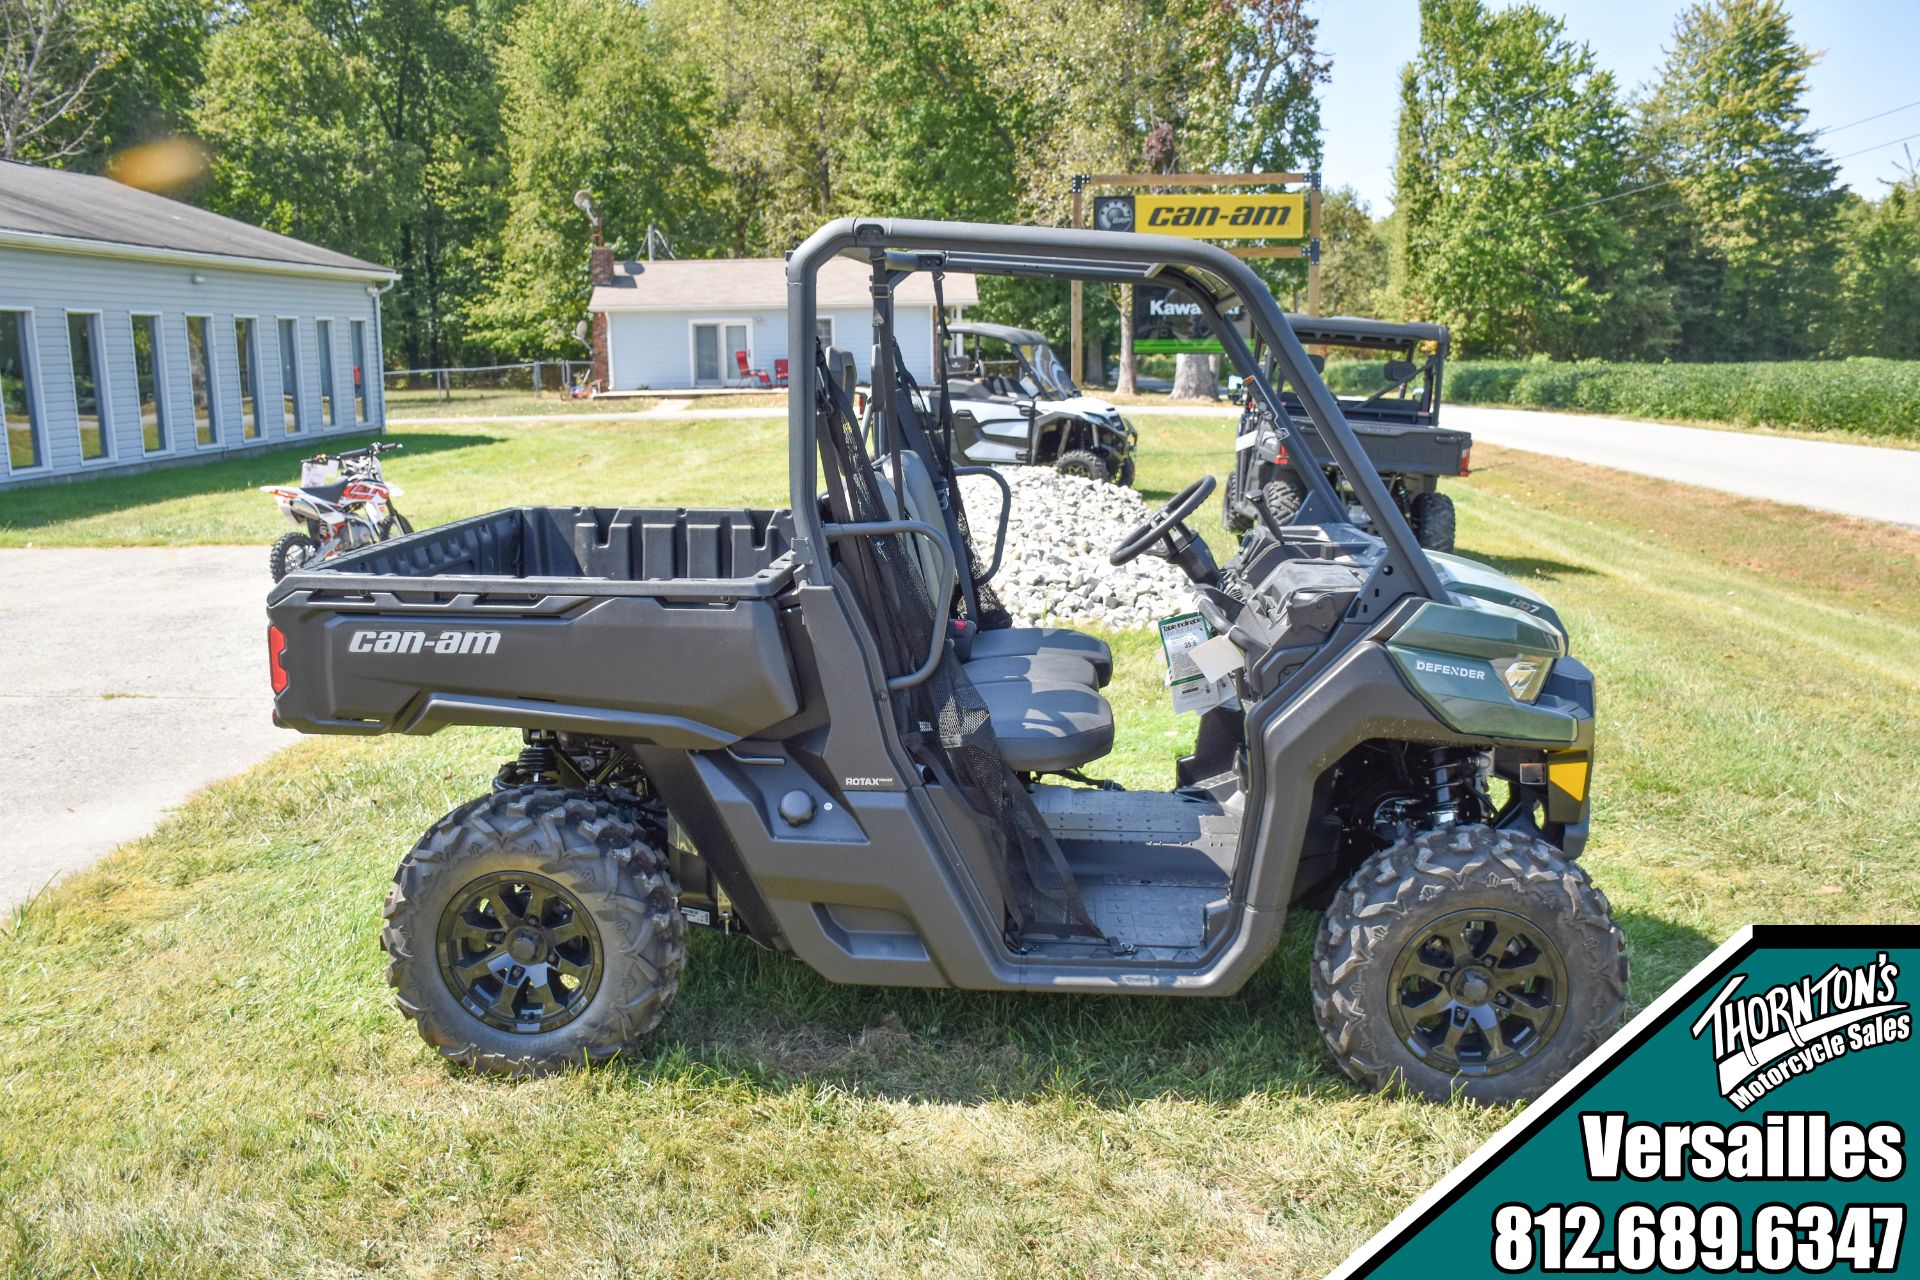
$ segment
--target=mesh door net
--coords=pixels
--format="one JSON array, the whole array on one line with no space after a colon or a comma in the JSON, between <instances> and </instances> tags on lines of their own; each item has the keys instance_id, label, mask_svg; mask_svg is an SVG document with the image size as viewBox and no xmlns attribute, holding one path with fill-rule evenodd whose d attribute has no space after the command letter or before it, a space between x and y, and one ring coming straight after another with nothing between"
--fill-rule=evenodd
<instances>
[{"instance_id":1,"label":"mesh door net","mask_svg":"<svg viewBox=\"0 0 1920 1280\"><path fill-rule=\"evenodd\" d=\"M953 783L997 843L1020 918L1012 922L1011 933L1033 937L1048 933L1099 937L1060 850L1018 778L1000 756L987 708L949 646L929 679L894 693L892 700L898 730L916 757ZM946 628L946 608L936 611L908 541L910 533L839 539L840 561L854 579L890 676L914 670L928 651L934 627ZM837 522L851 525L892 520L852 407L827 371L823 353L819 358L817 424L830 507Z\"/></svg>"}]
</instances>

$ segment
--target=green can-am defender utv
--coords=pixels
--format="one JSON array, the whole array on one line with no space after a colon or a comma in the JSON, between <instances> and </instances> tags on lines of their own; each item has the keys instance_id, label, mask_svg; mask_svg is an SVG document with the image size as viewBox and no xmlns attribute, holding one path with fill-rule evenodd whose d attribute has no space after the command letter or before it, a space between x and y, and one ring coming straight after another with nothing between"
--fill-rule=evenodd
<instances>
[{"instance_id":1,"label":"green can-am defender utv","mask_svg":"<svg viewBox=\"0 0 1920 1280\"><path fill-rule=\"evenodd\" d=\"M1130 995L1232 996L1270 957L1291 905L1326 904L1310 978L1320 1024L1335 1060L1360 1083L1496 1101L1533 1097L1603 1041L1621 1013L1626 973L1622 936L1577 858L1586 840L1594 689L1547 602L1488 568L1423 554L1272 299L1243 263L1212 245L1148 235L905 221L838 220L796 250L788 264L791 350L814 349L817 271L834 255L853 255L872 269L876 370L866 431L851 412L841 351L793 364L788 509L520 508L474 517L289 574L268 597L276 720L311 733L429 733L451 723L518 728L526 745L485 794L436 823L400 864L383 934L400 1008L445 1056L491 1071L521 1073L617 1055L655 1030L676 995L688 925L717 928L796 957L833 982ZM1207 311L1254 395L1272 406L1274 390L1218 312L1240 302L1379 532L1359 532L1318 466L1301 475L1310 495L1288 526L1264 519L1223 567L1189 525L1215 483L1198 478L1111 551L1114 564L1160 555L1184 570L1232 685L1161 792L1069 785L1113 748L1109 647L1083 632L1010 625L972 548L944 415L923 419L893 336L892 289L915 271L1171 283Z\"/></svg>"}]
</instances>

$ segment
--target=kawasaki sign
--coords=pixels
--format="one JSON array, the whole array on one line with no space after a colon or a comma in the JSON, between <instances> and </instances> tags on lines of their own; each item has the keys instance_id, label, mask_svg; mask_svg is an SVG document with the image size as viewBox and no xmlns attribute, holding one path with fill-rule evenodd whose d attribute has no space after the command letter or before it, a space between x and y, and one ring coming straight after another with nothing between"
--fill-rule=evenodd
<instances>
[{"instance_id":1,"label":"kawasaki sign","mask_svg":"<svg viewBox=\"0 0 1920 1280\"><path fill-rule=\"evenodd\" d=\"M1133 289L1134 350L1143 354L1188 352L1217 353L1223 349L1197 303L1168 286L1136 285ZM1225 317L1246 336L1243 310L1235 307Z\"/></svg>"}]
</instances>

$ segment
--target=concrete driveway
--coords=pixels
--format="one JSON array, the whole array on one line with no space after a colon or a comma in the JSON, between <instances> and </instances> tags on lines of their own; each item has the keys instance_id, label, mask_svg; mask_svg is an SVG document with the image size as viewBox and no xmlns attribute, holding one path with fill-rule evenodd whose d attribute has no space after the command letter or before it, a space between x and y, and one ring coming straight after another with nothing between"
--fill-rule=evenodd
<instances>
[{"instance_id":1,"label":"concrete driveway","mask_svg":"<svg viewBox=\"0 0 1920 1280\"><path fill-rule=\"evenodd\" d=\"M264 547L220 547L0 550L0 741L7 743L7 779L0 791L0 918L63 872L87 865L112 847L150 832L161 816L195 790L256 762L299 736L272 726L266 667L264 601L269 584Z\"/></svg>"},{"instance_id":2,"label":"concrete driveway","mask_svg":"<svg viewBox=\"0 0 1920 1280\"><path fill-rule=\"evenodd\" d=\"M1920 527L1920 451L1679 426L1629 419L1449 404L1443 411L1442 422L1471 431L1475 440L1730 492L1864 518Z\"/></svg>"}]
</instances>

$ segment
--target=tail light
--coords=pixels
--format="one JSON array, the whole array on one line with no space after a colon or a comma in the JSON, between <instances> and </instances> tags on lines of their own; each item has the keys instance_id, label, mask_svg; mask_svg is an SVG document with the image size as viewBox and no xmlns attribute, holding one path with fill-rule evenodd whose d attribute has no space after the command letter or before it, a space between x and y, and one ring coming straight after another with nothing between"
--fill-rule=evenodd
<instances>
[{"instance_id":1,"label":"tail light","mask_svg":"<svg viewBox=\"0 0 1920 1280\"><path fill-rule=\"evenodd\" d=\"M1470 474L1471 451L1471 444L1462 451L1458 473L1460 477L1466 477Z\"/></svg>"},{"instance_id":2,"label":"tail light","mask_svg":"<svg viewBox=\"0 0 1920 1280\"><path fill-rule=\"evenodd\" d=\"M1289 462L1289 456L1287 448L1285 444L1281 444L1276 447L1276 451L1273 460L1275 464L1282 465L1287 465Z\"/></svg>"},{"instance_id":3,"label":"tail light","mask_svg":"<svg viewBox=\"0 0 1920 1280\"><path fill-rule=\"evenodd\" d=\"M283 664L283 659L286 649L286 642L283 632L276 626L270 624L267 637L268 643L271 688L275 695L283 693L288 684L288 676Z\"/></svg>"}]
</instances>

